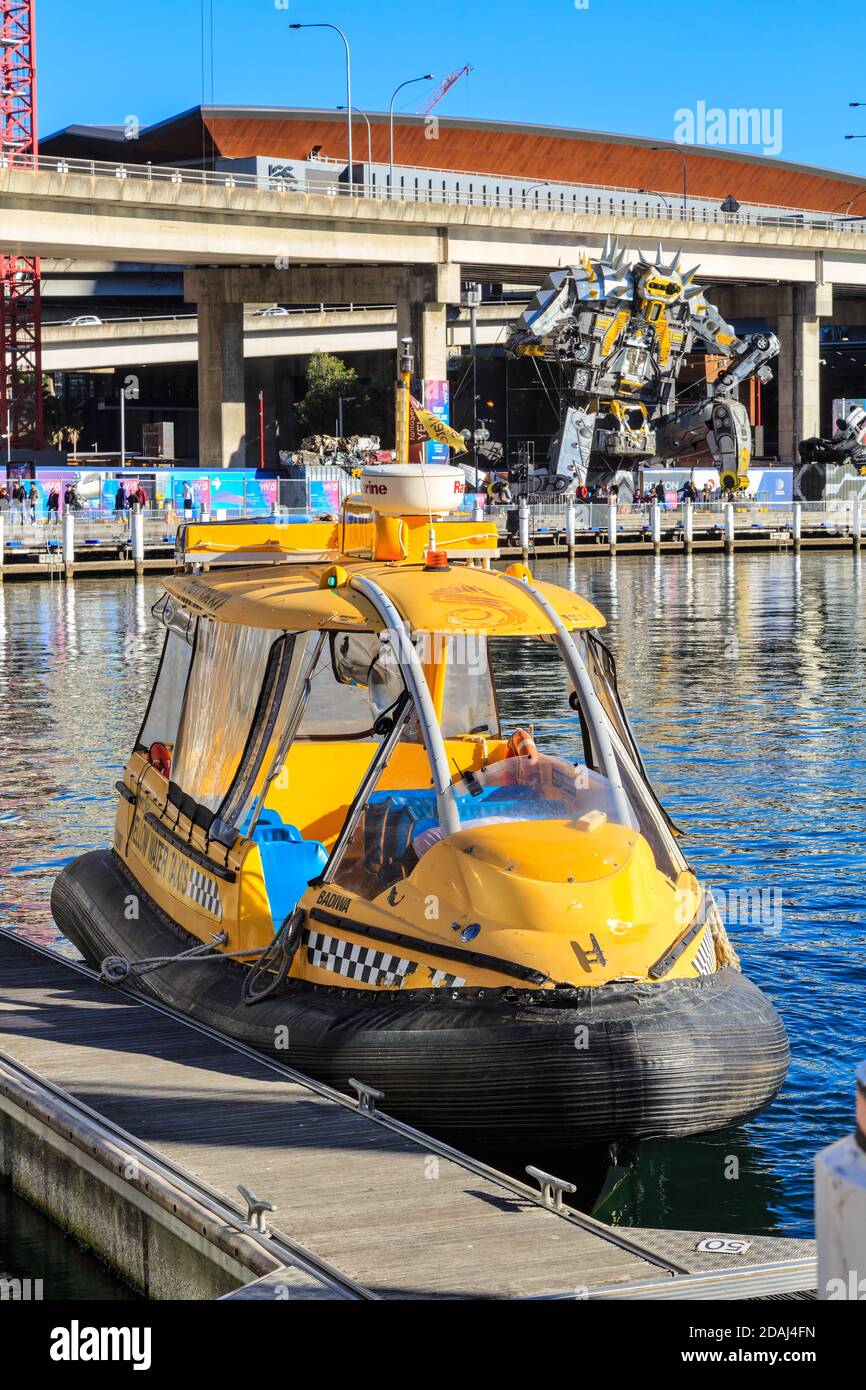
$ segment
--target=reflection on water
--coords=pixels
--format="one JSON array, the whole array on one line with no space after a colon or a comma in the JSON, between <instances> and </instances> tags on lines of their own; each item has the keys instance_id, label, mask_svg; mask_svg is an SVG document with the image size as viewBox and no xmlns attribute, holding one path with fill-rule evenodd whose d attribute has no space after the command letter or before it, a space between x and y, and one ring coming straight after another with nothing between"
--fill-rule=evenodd
<instances>
[{"instance_id":1,"label":"reflection on water","mask_svg":"<svg viewBox=\"0 0 866 1390\"><path fill-rule=\"evenodd\" d=\"M723 894L742 889L781 893L781 920L773 911L730 927L747 972L777 1003L792 1039L793 1063L784 1091L768 1112L738 1132L643 1147L609 1201L616 1219L636 1224L809 1234L811 1219L811 1158L819 1147L850 1130L853 1067L866 1056L863 849L866 818L864 715L866 672L861 559L834 554L630 558L545 562L538 574L579 589L608 617L607 639L618 660L621 689L660 795L687 836L685 851L699 874ZM160 585L123 579L64 587L43 583L0 587L0 675L5 701L0 740L4 765L0 921L59 946L47 912L55 868L82 850L109 842L114 812L114 782L136 732L159 656L151 611ZM579 750L562 670L539 645L515 641L510 652L500 707L507 726L533 718L540 746L576 756Z\"/></svg>"}]
</instances>

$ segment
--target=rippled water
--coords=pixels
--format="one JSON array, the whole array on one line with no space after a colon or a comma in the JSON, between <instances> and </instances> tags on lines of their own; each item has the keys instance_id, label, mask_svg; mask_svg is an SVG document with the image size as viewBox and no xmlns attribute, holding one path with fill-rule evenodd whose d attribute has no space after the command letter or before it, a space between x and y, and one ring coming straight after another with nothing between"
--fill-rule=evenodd
<instances>
[{"instance_id":1,"label":"rippled water","mask_svg":"<svg viewBox=\"0 0 866 1390\"><path fill-rule=\"evenodd\" d=\"M811 1233L811 1161L817 1149L850 1130L854 1067L866 1054L866 928L864 924L866 816L866 619L862 608L863 561L846 554L810 552L804 555L603 558L539 565L538 574L579 589L609 618L607 640L617 656L621 689L660 795L687 836L685 850L696 871L722 893L743 889L765 892L765 921L747 921L730 928L748 973L775 1000L789 1031L794 1059L784 1091L768 1111L743 1129L697 1140L644 1144L605 1211L630 1224L789 1234ZM51 881L59 866L84 849L108 843L114 814L114 781L136 734L159 654L150 607L160 584L121 580L0 587L0 686L4 694L0 746L4 772L0 810L0 922L71 953L51 924L48 903ZM550 749L577 752L561 673L530 644L516 643L500 707L507 724L534 718L538 740Z\"/></svg>"}]
</instances>

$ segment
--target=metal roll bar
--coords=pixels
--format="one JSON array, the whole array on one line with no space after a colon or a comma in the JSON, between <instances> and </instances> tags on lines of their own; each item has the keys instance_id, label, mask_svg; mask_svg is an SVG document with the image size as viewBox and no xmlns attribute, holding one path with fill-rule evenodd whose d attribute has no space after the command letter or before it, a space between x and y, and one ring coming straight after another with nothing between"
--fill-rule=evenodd
<instances>
[{"instance_id":1,"label":"metal roll bar","mask_svg":"<svg viewBox=\"0 0 866 1390\"><path fill-rule=\"evenodd\" d=\"M447 753L433 702L418 655L411 641L404 621L395 605L377 583L363 575L353 575L350 586L365 596L382 618L398 660L405 683L417 711L423 740L433 775L439 823L445 837L461 829L454 796Z\"/></svg>"},{"instance_id":2,"label":"metal roll bar","mask_svg":"<svg viewBox=\"0 0 866 1390\"><path fill-rule=\"evenodd\" d=\"M522 589L543 612L553 628L559 650L576 690L579 694L592 732L596 740L604 774L611 786L621 823L632 828L635 824L635 817L623 786L605 714L574 640L556 610L532 583L515 575L504 574L504 579Z\"/></svg>"}]
</instances>

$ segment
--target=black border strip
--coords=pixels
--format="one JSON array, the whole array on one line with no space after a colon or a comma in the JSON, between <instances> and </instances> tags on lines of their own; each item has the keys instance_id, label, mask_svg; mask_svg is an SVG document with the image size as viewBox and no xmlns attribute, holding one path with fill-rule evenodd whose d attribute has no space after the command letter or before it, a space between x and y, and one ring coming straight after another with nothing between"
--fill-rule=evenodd
<instances>
[{"instance_id":1,"label":"black border strip","mask_svg":"<svg viewBox=\"0 0 866 1390\"><path fill-rule=\"evenodd\" d=\"M236 872L217 865L207 856L194 849L184 840L161 823L154 813L148 812L144 818L146 824L152 828L187 857L205 869L216 877L227 882L235 882L237 877Z\"/></svg>"},{"instance_id":2,"label":"black border strip","mask_svg":"<svg viewBox=\"0 0 866 1390\"><path fill-rule=\"evenodd\" d=\"M543 973L504 959L476 952L470 952L363 923L314 907L309 911L309 917L326 925L342 928L353 933L435 957L470 965L540 985L547 983L550 977Z\"/></svg>"},{"instance_id":3,"label":"black border strip","mask_svg":"<svg viewBox=\"0 0 866 1390\"><path fill-rule=\"evenodd\" d=\"M669 973L673 966L695 938L706 926L709 930L706 916L701 915L674 943L663 956L658 959L647 971L648 977L652 979L658 979Z\"/></svg>"},{"instance_id":4,"label":"black border strip","mask_svg":"<svg viewBox=\"0 0 866 1390\"><path fill-rule=\"evenodd\" d=\"M116 790L123 799L130 803L135 804L137 799L135 794L127 786L122 780L118 780L115 784Z\"/></svg>"}]
</instances>

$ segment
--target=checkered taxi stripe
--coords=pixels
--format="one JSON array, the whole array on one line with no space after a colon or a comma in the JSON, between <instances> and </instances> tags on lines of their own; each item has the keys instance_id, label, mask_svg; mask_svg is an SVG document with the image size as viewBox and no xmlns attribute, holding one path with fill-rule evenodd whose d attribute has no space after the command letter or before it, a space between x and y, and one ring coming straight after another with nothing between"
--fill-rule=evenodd
<instances>
[{"instance_id":1,"label":"checkered taxi stripe","mask_svg":"<svg viewBox=\"0 0 866 1390\"><path fill-rule=\"evenodd\" d=\"M367 984L401 988L408 977L419 970L418 963L392 954L376 950L310 929L305 929L302 936L309 964L325 971ZM452 986L457 987L465 984L465 980L438 970L433 972L430 984L436 987Z\"/></svg>"},{"instance_id":2,"label":"checkered taxi stripe","mask_svg":"<svg viewBox=\"0 0 866 1390\"><path fill-rule=\"evenodd\" d=\"M702 935L700 944L693 963L699 975L710 975L716 973L716 959L715 944L709 924Z\"/></svg>"},{"instance_id":3,"label":"checkered taxi stripe","mask_svg":"<svg viewBox=\"0 0 866 1390\"><path fill-rule=\"evenodd\" d=\"M218 918L222 918L222 906L218 886L215 880L195 868L191 868L186 893L189 898L212 915Z\"/></svg>"}]
</instances>

